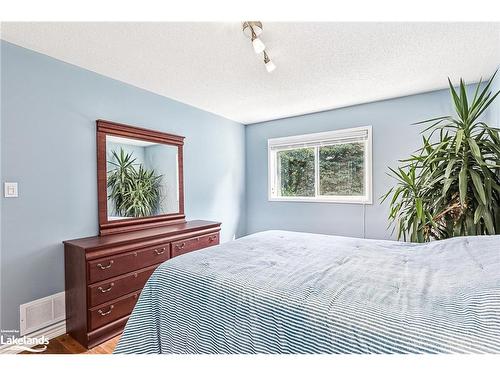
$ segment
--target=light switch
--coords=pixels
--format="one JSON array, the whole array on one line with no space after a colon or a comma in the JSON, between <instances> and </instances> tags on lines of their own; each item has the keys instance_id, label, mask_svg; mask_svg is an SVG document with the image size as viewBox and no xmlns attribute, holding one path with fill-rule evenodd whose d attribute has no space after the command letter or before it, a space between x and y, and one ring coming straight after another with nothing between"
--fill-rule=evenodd
<instances>
[{"instance_id":1,"label":"light switch","mask_svg":"<svg viewBox=\"0 0 500 375\"><path fill-rule=\"evenodd\" d=\"M16 182L5 182L4 185L4 196L5 198L9 198L18 197L18 183Z\"/></svg>"}]
</instances>

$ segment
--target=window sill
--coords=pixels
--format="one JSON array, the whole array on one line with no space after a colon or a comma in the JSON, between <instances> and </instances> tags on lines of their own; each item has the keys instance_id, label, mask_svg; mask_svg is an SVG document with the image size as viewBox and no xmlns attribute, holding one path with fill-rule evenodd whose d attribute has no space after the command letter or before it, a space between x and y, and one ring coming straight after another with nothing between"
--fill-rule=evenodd
<instances>
[{"instance_id":1,"label":"window sill","mask_svg":"<svg viewBox=\"0 0 500 375\"><path fill-rule=\"evenodd\" d=\"M331 198L325 197L268 197L268 201L279 202L289 202L312 203L327 203L350 204L356 204L369 205L373 204L372 199L365 197L333 197Z\"/></svg>"}]
</instances>

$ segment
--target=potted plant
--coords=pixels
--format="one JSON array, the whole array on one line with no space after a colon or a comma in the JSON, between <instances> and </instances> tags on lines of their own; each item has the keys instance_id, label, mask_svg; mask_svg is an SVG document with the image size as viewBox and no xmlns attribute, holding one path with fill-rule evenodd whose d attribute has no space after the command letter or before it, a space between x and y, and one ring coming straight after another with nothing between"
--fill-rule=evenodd
<instances>
[{"instance_id":1,"label":"potted plant","mask_svg":"<svg viewBox=\"0 0 500 375\"><path fill-rule=\"evenodd\" d=\"M397 181L397 185L392 188L382 197L382 201L389 200L390 204L389 221L397 231L397 238L416 242L423 242L448 238L454 236L500 234L500 129L486 124L480 117L496 98L500 92L492 93L490 88L496 72L482 89L482 82L478 83L471 100L468 98L465 82L461 79L457 90L448 78L455 115L439 117L417 123L429 125L423 132L423 147L395 169L390 168L391 174Z\"/></svg>"}]
</instances>

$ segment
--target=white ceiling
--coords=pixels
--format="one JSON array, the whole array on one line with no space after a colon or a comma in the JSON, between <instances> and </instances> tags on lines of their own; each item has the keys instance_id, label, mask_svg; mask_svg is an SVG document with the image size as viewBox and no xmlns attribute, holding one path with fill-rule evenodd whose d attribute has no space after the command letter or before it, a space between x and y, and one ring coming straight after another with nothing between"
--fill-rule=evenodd
<instances>
[{"instance_id":1,"label":"white ceiling","mask_svg":"<svg viewBox=\"0 0 500 375\"><path fill-rule=\"evenodd\" d=\"M454 79L461 77L470 82L489 77L500 63L500 23L287 23L265 22L262 37L277 68L273 73L267 73L259 55L255 55L250 42L241 31L241 23L2 23L2 39L113 78L246 124L336 108L438 89L446 87L448 75Z\"/></svg>"}]
</instances>

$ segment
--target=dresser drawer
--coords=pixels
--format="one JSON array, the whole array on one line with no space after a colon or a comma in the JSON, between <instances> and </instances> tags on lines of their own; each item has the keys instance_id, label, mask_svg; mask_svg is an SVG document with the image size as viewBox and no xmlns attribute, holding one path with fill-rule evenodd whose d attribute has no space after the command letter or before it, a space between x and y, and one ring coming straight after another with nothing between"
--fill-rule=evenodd
<instances>
[{"instance_id":1,"label":"dresser drawer","mask_svg":"<svg viewBox=\"0 0 500 375\"><path fill-rule=\"evenodd\" d=\"M93 283L130 272L134 271L138 269L163 262L170 258L170 245L167 243L153 247L132 251L114 256L106 257L88 262L89 283Z\"/></svg>"},{"instance_id":2,"label":"dresser drawer","mask_svg":"<svg viewBox=\"0 0 500 375\"><path fill-rule=\"evenodd\" d=\"M136 251L138 254L137 259L138 265L137 263L138 268L146 267L147 266L157 264L165 261L170 258L170 244L163 244L158 246Z\"/></svg>"},{"instance_id":3,"label":"dresser drawer","mask_svg":"<svg viewBox=\"0 0 500 375\"><path fill-rule=\"evenodd\" d=\"M131 313L139 297L141 291L140 290L124 296L110 302L91 309L89 311L89 325L90 331L94 330L115 320L128 315Z\"/></svg>"},{"instance_id":4,"label":"dresser drawer","mask_svg":"<svg viewBox=\"0 0 500 375\"><path fill-rule=\"evenodd\" d=\"M88 287L89 303L89 307L93 307L104 303L134 291L141 290L158 265L154 265L143 269L97 283Z\"/></svg>"},{"instance_id":5,"label":"dresser drawer","mask_svg":"<svg viewBox=\"0 0 500 375\"><path fill-rule=\"evenodd\" d=\"M207 247L219 244L219 236L218 232L213 234L207 235L190 238L172 243L172 257L184 254L189 252Z\"/></svg>"}]
</instances>

